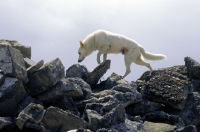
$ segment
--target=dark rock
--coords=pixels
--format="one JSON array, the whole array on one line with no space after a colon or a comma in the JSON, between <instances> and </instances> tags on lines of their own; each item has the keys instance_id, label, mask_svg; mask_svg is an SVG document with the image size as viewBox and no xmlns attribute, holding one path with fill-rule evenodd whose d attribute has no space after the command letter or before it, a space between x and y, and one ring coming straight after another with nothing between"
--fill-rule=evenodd
<instances>
[{"instance_id":1,"label":"dark rock","mask_svg":"<svg viewBox=\"0 0 200 132\"><path fill-rule=\"evenodd\" d=\"M188 125L190 126L183 127L176 129L176 132L197 132L196 126L192 125Z\"/></svg>"},{"instance_id":2,"label":"dark rock","mask_svg":"<svg viewBox=\"0 0 200 132\"><path fill-rule=\"evenodd\" d=\"M32 103L37 104L41 104L39 105L43 106L43 103L35 99L30 96L26 96L18 105L18 114L26 107L30 104Z\"/></svg>"},{"instance_id":3,"label":"dark rock","mask_svg":"<svg viewBox=\"0 0 200 132\"><path fill-rule=\"evenodd\" d=\"M0 86L4 83L5 79L5 76L2 70L0 68Z\"/></svg>"},{"instance_id":4,"label":"dark rock","mask_svg":"<svg viewBox=\"0 0 200 132\"><path fill-rule=\"evenodd\" d=\"M0 117L0 130L6 127L9 127L12 123L12 118L10 117Z\"/></svg>"},{"instance_id":5,"label":"dark rock","mask_svg":"<svg viewBox=\"0 0 200 132\"><path fill-rule=\"evenodd\" d=\"M81 129L76 129L68 131L66 132L93 132L91 130L87 129L79 128Z\"/></svg>"},{"instance_id":6,"label":"dark rock","mask_svg":"<svg viewBox=\"0 0 200 132\"><path fill-rule=\"evenodd\" d=\"M145 121L144 124L144 126L147 131L148 132L174 132L174 130L176 127L176 126L165 123L157 123Z\"/></svg>"},{"instance_id":7,"label":"dark rock","mask_svg":"<svg viewBox=\"0 0 200 132\"><path fill-rule=\"evenodd\" d=\"M28 122L26 122L26 125L25 123L23 131L28 131L26 132L33 130L33 131L46 132L53 132L49 130L43 126L36 124Z\"/></svg>"},{"instance_id":8,"label":"dark rock","mask_svg":"<svg viewBox=\"0 0 200 132\"><path fill-rule=\"evenodd\" d=\"M96 131L97 132L119 132L117 130L111 129L101 128Z\"/></svg>"},{"instance_id":9,"label":"dark rock","mask_svg":"<svg viewBox=\"0 0 200 132\"><path fill-rule=\"evenodd\" d=\"M87 99L91 97L91 90L90 86L86 83L80 78L63 78L54 86L46 91L42 93L37 96L39 101L46 102L50 102L54 99L59 97L63 95L68 95L66 96L70 97L74 99L81 98ZM88 89L88 93L84 93L86 94L84 96L83 89Z\"/></svg>"},{"instance_id":10,"label":"dark rock","mask_svg":"<svg viewBox=\"0 0 200 132\"><path fill-rule=\"evenodd\" d=\"M151 101L147 99L143 99L143 100L137 103L132 104L126 107L126 110L127 114L134 115L143 115L148 113L151 112L158 110L161 106L161 104Z\"/></svg>"},{"instance_id":11,"label":"dark rock","mask_svg":"<svg viewBox=\"0 0 200 132\"><path fill-rule=\"evenodd\" d=\"M45 113L45 110L42 108L44 107L38 104L30 103L32 104L30 104L23 110L22 110L16 119L16 124L20 130L22 130L26 122L31 122L36 124L40 123L41 119L42 120Z\"/></svg>"},{"instance_id":12,"label":"dark rock","mask_svg":"<svg viewBox=\"0 0 200 132\"><path fill-rule=\"evenodd\" d=\"M3 85L0 86L0 116L11 116L11 117L16 115L17 113L17 106L20 101L26 96L26 93L23 85L21 80L20 80L16 78L6 77L4 82Z\"/></svg>"},{"instance_id":13,"label":"dark rock","mask_svg":"<svg viewBox=\"0 0 200 132\"><path fill-rule=\"evenodd\" d=\"M107 60L103 62L99 65L90 73L84 78L85 82L86 82L90 85L92 85L97 84L99 80L106 72L110 67L110 60Z\"/></svg>"},{"instance_id":14,"label":"dark rock","mask_svg":"<svg viewBox=\"0 0 200 132\"><path fill-rule=\"evenodd\" d=\"M79 77L83 79L85 77L89 74L89 73L88 69L83 65L75 64L73 65L66 70L66 77Z\"/></svg>"},{"instance_id":15,"label":"dark rock","mask_svg":"<svg viewBox=\"0 0 200 132\"><path fill-rule=\"evenodd\" d=\"M38 64L32 60L28 58L24 58L24 60L26 68L30 68L28 67Z\"/></svg>"},{"instance_id":16,"label":"dark rock","mask_svg":"<svg viewBox=\"0 0 200 132\"><path fill-rule=\"evenodd\" d=\"M28 93L32 96L34 96L45 91L55 85L60 79L64 77L64 67L60 59L56 58L56 59L49 62L42 66L36 73L32 74L29 78L29 82L27 84L27 89Z\"/></svg>"},{"instance_id":17,"label":"dark rock","mask_svg":"<svg viewBox=\"0 0 200 132\"><path fill-rule=\"evenodd\" d=\"M194 79L192 79L191 82L191 89L195 92L199 92L200 94L200 80Z\"/></svg>"},{"instance_id":18,"label":"dark rock","mask_svg":"<svg viewBox=\"0 0 200 132\"><path fill-rule=\"evenodd\" d=\"M88 124L82 119L77 116L74 115L55 107L52 107L52 106L47 109L45 114L44 117L40 123L40 125L41 125L50 130L54 132L59 132L57 131L64 132L75 129L82 128L86 128Z\"/></svg>"},{"instance_id":19,"label":"dark rock","mask_svg":"<svg viewBox=\"0 0 200 132\"><path fill-rule=\"evenodd\" d=\"M27 76L30 76L31 75L39 69L44 63L44 61L42 60L40 61L34 65L30 66L27 70Z\"/></svg>"},{"instance_id":20,"label":"dark rock","mask_svg":"<svg viewBox=\"0 0 200 132\"><path fill-rule=\"evenodd\" d=\"M22 80L24 84L28 82L27 73L23 57L21 53L16 49L9 45L4 43L0 43L0 67L2 71L3 71L6 76L9 76L18 78Z\"/></svg>"},{"instance_id":21,"label":"dark rock","mask_svg":"<svg viewBox=\"0 0 200 132\"><path fill-rule=\"evenodd\" d=\"M200 79L200 64L193 59L189 57L185 57L184 62L185 60L185 65L187 68L189 75L192 79Z\"/></svg>"}]
</instances>

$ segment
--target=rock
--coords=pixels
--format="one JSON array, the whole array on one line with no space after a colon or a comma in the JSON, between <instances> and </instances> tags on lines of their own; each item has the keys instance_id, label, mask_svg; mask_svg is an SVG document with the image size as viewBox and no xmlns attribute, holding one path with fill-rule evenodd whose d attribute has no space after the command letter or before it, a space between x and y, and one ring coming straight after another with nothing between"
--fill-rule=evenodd
<instances>
[{"instance_id":1,"label":"rock","mask_svg":"<svg viewBox=\"0 0 200 132\"><path fill-rule=\"evenodd\" d=\"M19 50L25 59L27 56L27 58L31 58L31 47L22 45L20 44L16 41L10 40L6 40L13 46L11 47L15 47L14 48Z\"/></svg>"},{"instance_id":2,"label":"rock","mask_svg":"<svg viewBox=\"0 0 200 132\"><path fill-rule=\"evenodd\" d=\"M80 78L63 78L54 86L46 91L42 93L37 96L39 101L46 102L50 102L54 99L63 95L68 95L66 96L70 97L74 99L81 98L87 99L90 98L91 95L90 86L86 83ZM83 89L87 89L90 91L84 95Z\"/></svg>"},{"instance_id":3,"label":"rock","mask_svg":"<svg viewBox=\"0 0 200 132\"><path fill-rule=\"evenodd\" d=\"M97 132L119 132L117 130L113 129L111 129L101 128L96 131Z\"/></svg>"},{"instance_id":4,"label":"rock","mask_svg":"<svg viewBox=\"0 0 200 132\"><path fill-rule=\"evenodd\" d=\"M4 83L5 79L5 76L2 70L0 68L0 86Z\"/></svg>"},{"instance_id":5,"label":"rock","mask_svg":"<svg viewBox=\"0 0 200 132\"><path fill-rule=\"evenodd\" d=\"M73 65L66 70L66 77L70 77L70 78L74 77L78 77L84 79L82 78L86 77L89 73L88 69L83 65L75 64Z\"/></svg>"},{"instance_id":6,"label":"rock","mask_svg":"<svg viewBox=\"0 0 200 132\"><path fill-rule=\"evenodd\" d=\"M126 113L132 115L143 115L148 113L151 112L158 110L161 106L161 104L151 101L147 99L143 99L143 100L137 103L132 104L126 107Z\"/></svg>"},{"instance_id":7,"label":"rock","mask_svg":"<svg viewBox=\"0 0 200 132\"><path fill-rule=\"evenodd\" d=\"M39 124L41 120L42 120L45 113L45 110L42 108L44 107L38 104L30 103L32 104L30 104L23 110L22 110L16 119L16 124L20 130L22 130L26 122L31 122L37 124Z\"/></svg>"},{"instance_id":8,"label":"rock","mask_svg":"<svg viewBox=\"0 0 200 132\"><path fill-rule=\"evenodd\" d=\"M21 80L20 80L16 78L6 77L4 82L3 85L0 86L0 116L11 116L11 117L16 115L17 113L17 106L20 101L26 96L26 93L23 85Z\"/></svg>"},{"instance_id":9,"label":"rock","mask_svg":"<svg viewBox=\"0 0 200 132\"><path fill-rule=\"evenodd\" d=\"M86 116L87 114L89 128L92 130L96 130L102 127L101 125L102 121L102 117L103 118L98 112L94 110L87 109L85 110L86 112Z\"/></svg>"},{"instance_id":10,"label":"rock","mask_svg":"<svg viewBox=\"0 0 200 132\"><path fill-rule=\"evenodd\" d=\"M39 69L44 63L44 61L42 60L40 61L34 65L30 66L27 70L27 76L30 76L31 75Z\"/></svg>"},{"instance_id":11,"label":"rock","mask_svg":"<svg viewBox=\"0 0 200 132\"><path fill-rule=\"evenodd\" d=\"M35 99L30 96L26 96L19 104L18 102L18 114L26 107L30 104L32 103L37 104L41 104L39 105L43 106L43 103Z\"/></svg>"},{"instance_id":12,"label":"rock","mask_svg":"<svg viewBox=\"0 0 200 132\"><path fill-rule=\"evenodd\" d=\"M28 81L26 68L24 62L23 56L22 55L18 50L7 44L4 44L0 43L0 67L2 71L3 71L6 76L15 77L20 79L24 82L22 83L27 83Z\"/></svg>"},{"instance_id":13,"label":"rock","mask_svg":"<svg viewBox=\"0 0 200 132\"><path fill-rule=\"evenodd\" d=\"M24 126L23 131L28 131L26 132L31 131L47 132L53 132L43 126L36 124L28 122L26 122L26 124Z\"/></svg>"},{"instance_id":14,"label":"rock","mask_svg":"<svg viewBox=\"0 0 200 132\"><path fill-rule=\"evenodd\" d=\"M86 128L88 124L82 119L77 116L74 115L60 109L52 106L46 110L46 115L45 113L44 117L40 123L40 125L44 126L46 128L54 132L60 131L58 132L64 132L75 129L82 128Z\"/></svg>"},{"instance_id":15,"label":"rock","mask_svg":"<svg viewBox=\"0 0 200 132\"><path fill-rule=\"evenodd\" d=\"M94 85L98 83L99 79L103 76L110 67L110 62L112 61L109 60L107 60L103 62L99 65L90 73L84 78L85 82L86 82L90 85Z\"/></svg>"},{"instance_id":16,"label":"rock","mask_svg":"<svg viewBox=\"0 0 200 132\"><path fill-rule=\"evenodd\" d=\"M145 121L144 124L144 126L147 131L148 132L168 132L171 131L169 132L173 131L175 131L173 130L177 127L176 126L164 123L157 123Z\"/></svg>"},{"instance_id":17,"label":"rock","mask_svg":"<svg viewBox=\"0 0 200 132\"><path fill-rule=\"evenodd\" d=\"M197 132L196 126L192 125L188 125L190 126L183 127L176 129L176 132Z\"/></svg>"},{"instance_id":18,"label":"rock","mask_svg":"<svg viewBox=\"0 0 200 132\"><path fill-rule=\"evenodd\" d=\"M60 59L56 58L56 59L49 62L44 65L35 73L30 76L29 77L29 82L27 84L27 89L28 93L32 96L34 96L45 91L55 85L60 79L64 77L64 67Z\"/></svg>"},{"instance_id":19,"label":"rock","mask_svg":"<svg viewBox=\"0 0 200 132\"><path fill-rule=\"evenodd\" d=\"M12 118L10 117L0 117L0 130L6 127L9 127L12 123Z\"/></svg>"},{"instance_id":20,"label":"rock","mask_svg":"<svg viewBox=\"0 0 200 132\"><path fill-rule=\"evenodd\" d=\"M176 72L166 71L168 70L164 71L163 71L158 74L152 75L150 79L146 82L145 86L142 88L141 92L143 96L153 101L166 104L172 107L180 110L184 108L185 104L185 100L186 100L188 95L190 92L190 86L191 84L188 78L187 77Z\"/></svg>"},{"instance_id":21,"label":"rock","mask_svg":"<svg viewBox=\"0 0 200 132\"><path fill-rule=\"evenodd\" d=\"M185 60L185 65L187 68L190 78L195 79L200 79L200 64L193 59L189 57L185 57L184 62Z\"/></svg>"},{"instance_id":22,"label":"rock","mask_svg":"<svg viewBox=\"0 0 200 132\"><path fill-rule=\"evenodd\" d=\"M79 128L81 129L76 129L68 131L66 132L93 132L91 130L87 129Z\"/></svg>"},{"instance_id":23,"label":"rock","mask_svg":"<svg viewBox=\"0 0 200 132\"><path fill-rule=\"evenodd\" d=\"M30 68L28 67L38 64L32 60L28 58L24 58L24 60L26 68Z\"/></svg>"}]
</instances>

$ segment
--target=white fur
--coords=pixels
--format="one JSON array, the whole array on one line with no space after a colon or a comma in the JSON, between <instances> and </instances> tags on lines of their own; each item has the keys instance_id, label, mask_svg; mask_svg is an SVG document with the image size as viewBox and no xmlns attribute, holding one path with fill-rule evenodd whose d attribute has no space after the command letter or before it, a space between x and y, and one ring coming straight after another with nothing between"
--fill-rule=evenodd
<instances>
[{"instance_id":1,"label":"white fur","mask_svg":"<svg viewBox=\"0 0 200 132\"><path fill-rule=\"evenodd\" d=\"M78 51L79 53L79 57L78 62L84 61L83 60L84 58L92 53L93 51L98 50L97 59L98 64L101 64L100 57L103 53L103 60L104 62L107 58L107 54L116 54L121 53L124 55L124 59L126 68L126 71L124 75L123 74L123 78L125 77L131 72L130 67L131 63L133 62L139 65L142 65L148 67L150 70L150 75L152 71L152 68L149 63L145 62L143 59L143 57L149 60L161 60L167 57L164 56L166 55L158 54L153 54L145 51L143 47L135 42L135 41L126 37L122 35L117 34L102 30L98 30L89 35L82 41L80 41L80 47Z\"/></svg>"}]
</instances>

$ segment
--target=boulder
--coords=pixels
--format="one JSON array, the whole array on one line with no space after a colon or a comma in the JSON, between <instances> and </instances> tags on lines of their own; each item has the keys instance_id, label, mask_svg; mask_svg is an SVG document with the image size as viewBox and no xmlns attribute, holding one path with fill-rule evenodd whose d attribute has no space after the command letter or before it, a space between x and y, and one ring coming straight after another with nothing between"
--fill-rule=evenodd
<instances>
[{"instance_id":1,"label":"boulder","mask_svg":"<svg viewBox=\"0 0 200 132\"><path fill-rule=\"evenodd\" d=\"M7 127L11 126L12 122L12 118L10 117L0 117L0 130L6 127Z\"/></svg>"},{"instance_id":2,"label":"boulder","mask_svg":"<svg viewBox=\"0 0 200 132\"><path fill-rule=\"evenodd\" d=\"M176 129L176 132L198 132L196 128L196 126L192 125L188 125L190 126L183 127Z\"/></svg>"},{"instance_id":3,"label":"boulder","mask_svg":"<svg viewBox=\"0 0 200 132\"><path fill-rule=\"evenodd\" d=\"M103 76L110 67L110 62L112 61L109 60L107 60L103 62L99 65L90 73L84 78L85 82L86 82L90 85L94 85L98 83L99 79Z\"/></svg>"},{"instance_id":4,"label":"boulder","mask_svg":"<svg viewBox=\"0 0 200 132\"><path fill-rule=\"evenodd\" d=\"M30 122L26 122L26 124L24 126L23 131L27 131L25 132L31 131L36 132L34 131L39 132L37 131L42 132L53 132L41 125L35 124Z\"/></svg>"},{"instance_id":5,"label":"boulder","mask_svg":"<svg viewBox=\"0 0 200 132\"><path fill-rule=\"evenodd\" d=\"M2 71L3 71L6 76L15 77L20 79L24 82L22 83L26 83L28 82L27 73L24 61L23 56L20 52L20 51L14 48L8 44L6 43L0 43L0 67Z\"/></svg>"},{"instance_id":6,"label":"boulder","mask_svg":"<svg viewBox=\"0 0 200 132\"><path fill-rule=\"evenodd\" d=\"M76 129L68 131L66 132L93 132L91 130L87 129L79 128L81 129Z\"/></svg>"},{"instance_id":7,"label":"boulder","mask_svg":"<svg viewBox=\"0 0 200 132\"><path fill-rule=\"evenodd\" d=\"M26 93L23 85L21 80L20 80L16 78L6 77L4 82L0 87L0 116L11 116L11 117L16 115L17 113L17 108L18 104L26 95Z\"/></svg>"},{"instance_id":8,"label":"boulder","mask_svg":"<svg viewBox=\"0 0 200 132\"><path fill-rule=\"evenodd\" d=\"M0 68L0 86L4 83L5 79L5 76L2 70Z\"/></svg>"},{"instance_id":9,"label":"boulder","mask_svg":"<svg viewBox=\"0 0 200 132\"><path fill-rule=\"evenodd\" d=\"M32 96L34 96L47 90L56 84L60 79L64 77L64 67L62 63L59 58L56 58L56 59L49 62L44 65L36 72L30 76L29 77L29 82L26 84L27 88L27 92Z\"/></svg>"},{"instance_id":10,"label":"boulder","mask_svg":"<svg viewBox=\"0 0 200 132\"><path fill-rule=\"evenodd\" d=\"M40 61L34 65L33 65L28 68L27 69L27 76L30 76L31 75L39 69L44 63L44 61L42 60Z\"/></svg>"},{"instance_id":11,"label":"boulder","mask_svg":"<svg viewBox=\"0 0 200 132\"><path fill-rule=\"evenodd\" d=\"M24 58L24 60L26 68L30 68L28 67L38 64L32 60L28 58Z\"/></svg>"},{"instance_id":12,"label":"boulder","mask_svg":"<svg viewBox=\"0 0 200 132\"><path fill-rule=\"evenodd\" d=\"M44 117L40 123L40 125L44 126L46 128L54 132L65 132L70 130L82 128L86 128L88 124L82 119L77 116L74 115L68 112L64 111L63 110L52 106L47 109L45 114Z\"/></svg>"},{"instance_id":13,"label":"boulder","mask_svg":"<svg viewBox=\"0 0 200 132\"><path fill-rule=\"evenodd\" d=\"M46 91L42 93L37 96L38 100L42 101L43 102L50 102L54 99L59 97L63 95L67 95L67 96L72 98L75 99L80 98L89 99L91 95L90 86L80 78L63 78L54 86ZM89 92L84 94L84 89L88 89Z\"/></svg>"},{"instance_id":14,"label":"boulder","mask_svg":"<svg viewBox=\"0 0 200 132\"><path fill-rule=\"evenodd\" d=\"M89 74L89 72L87 68L83 65L77 64L75 64L73 65L66 70L66 77L70 77L70 78L74 77L78 77L83 79L85 77Z\"/></svg>"},{"instance_id":15,"label":"boulder","mask_svg":"<svg viewBox=\"0 0 200 132\"><path fill-rule=\"evenodd\" d=\"M185 60L185 65L187 68L189 75L190 78L195 79L200 79L200 64L190 57L185 57L184 62Z\"/></svg>"},{"instance_id":16,"label":"boulder","mask_svg":"<svg viewBox=\"0 0 200 132\"><path fill-rule=\"evenodd\" d=\"M20 130L22 130L26 122L33 122L31 123L39 124L41 120L42 120L45 113L45 111L43 107L44 106L42 106L38 104L30 103L32 104L30 104L26 107L24 108L26 109L22 110L16 119L16 124Z\"/></svg>"}]
</instances>

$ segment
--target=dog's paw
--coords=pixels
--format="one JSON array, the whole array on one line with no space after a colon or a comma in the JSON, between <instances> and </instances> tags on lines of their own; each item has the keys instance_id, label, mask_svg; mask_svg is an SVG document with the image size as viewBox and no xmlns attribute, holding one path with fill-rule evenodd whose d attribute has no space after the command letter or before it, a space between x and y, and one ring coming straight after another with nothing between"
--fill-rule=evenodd
<instances>
[{"instance_id":1,"label":"dog's paw","mask_svg":"<svg viewBox=\"0 0 200 132\"><path fill-rule=\"evenodd\" d=\"M97 60L97 63L100 64L102 62L99 60Z\"/></svg>"}]
</instances>

